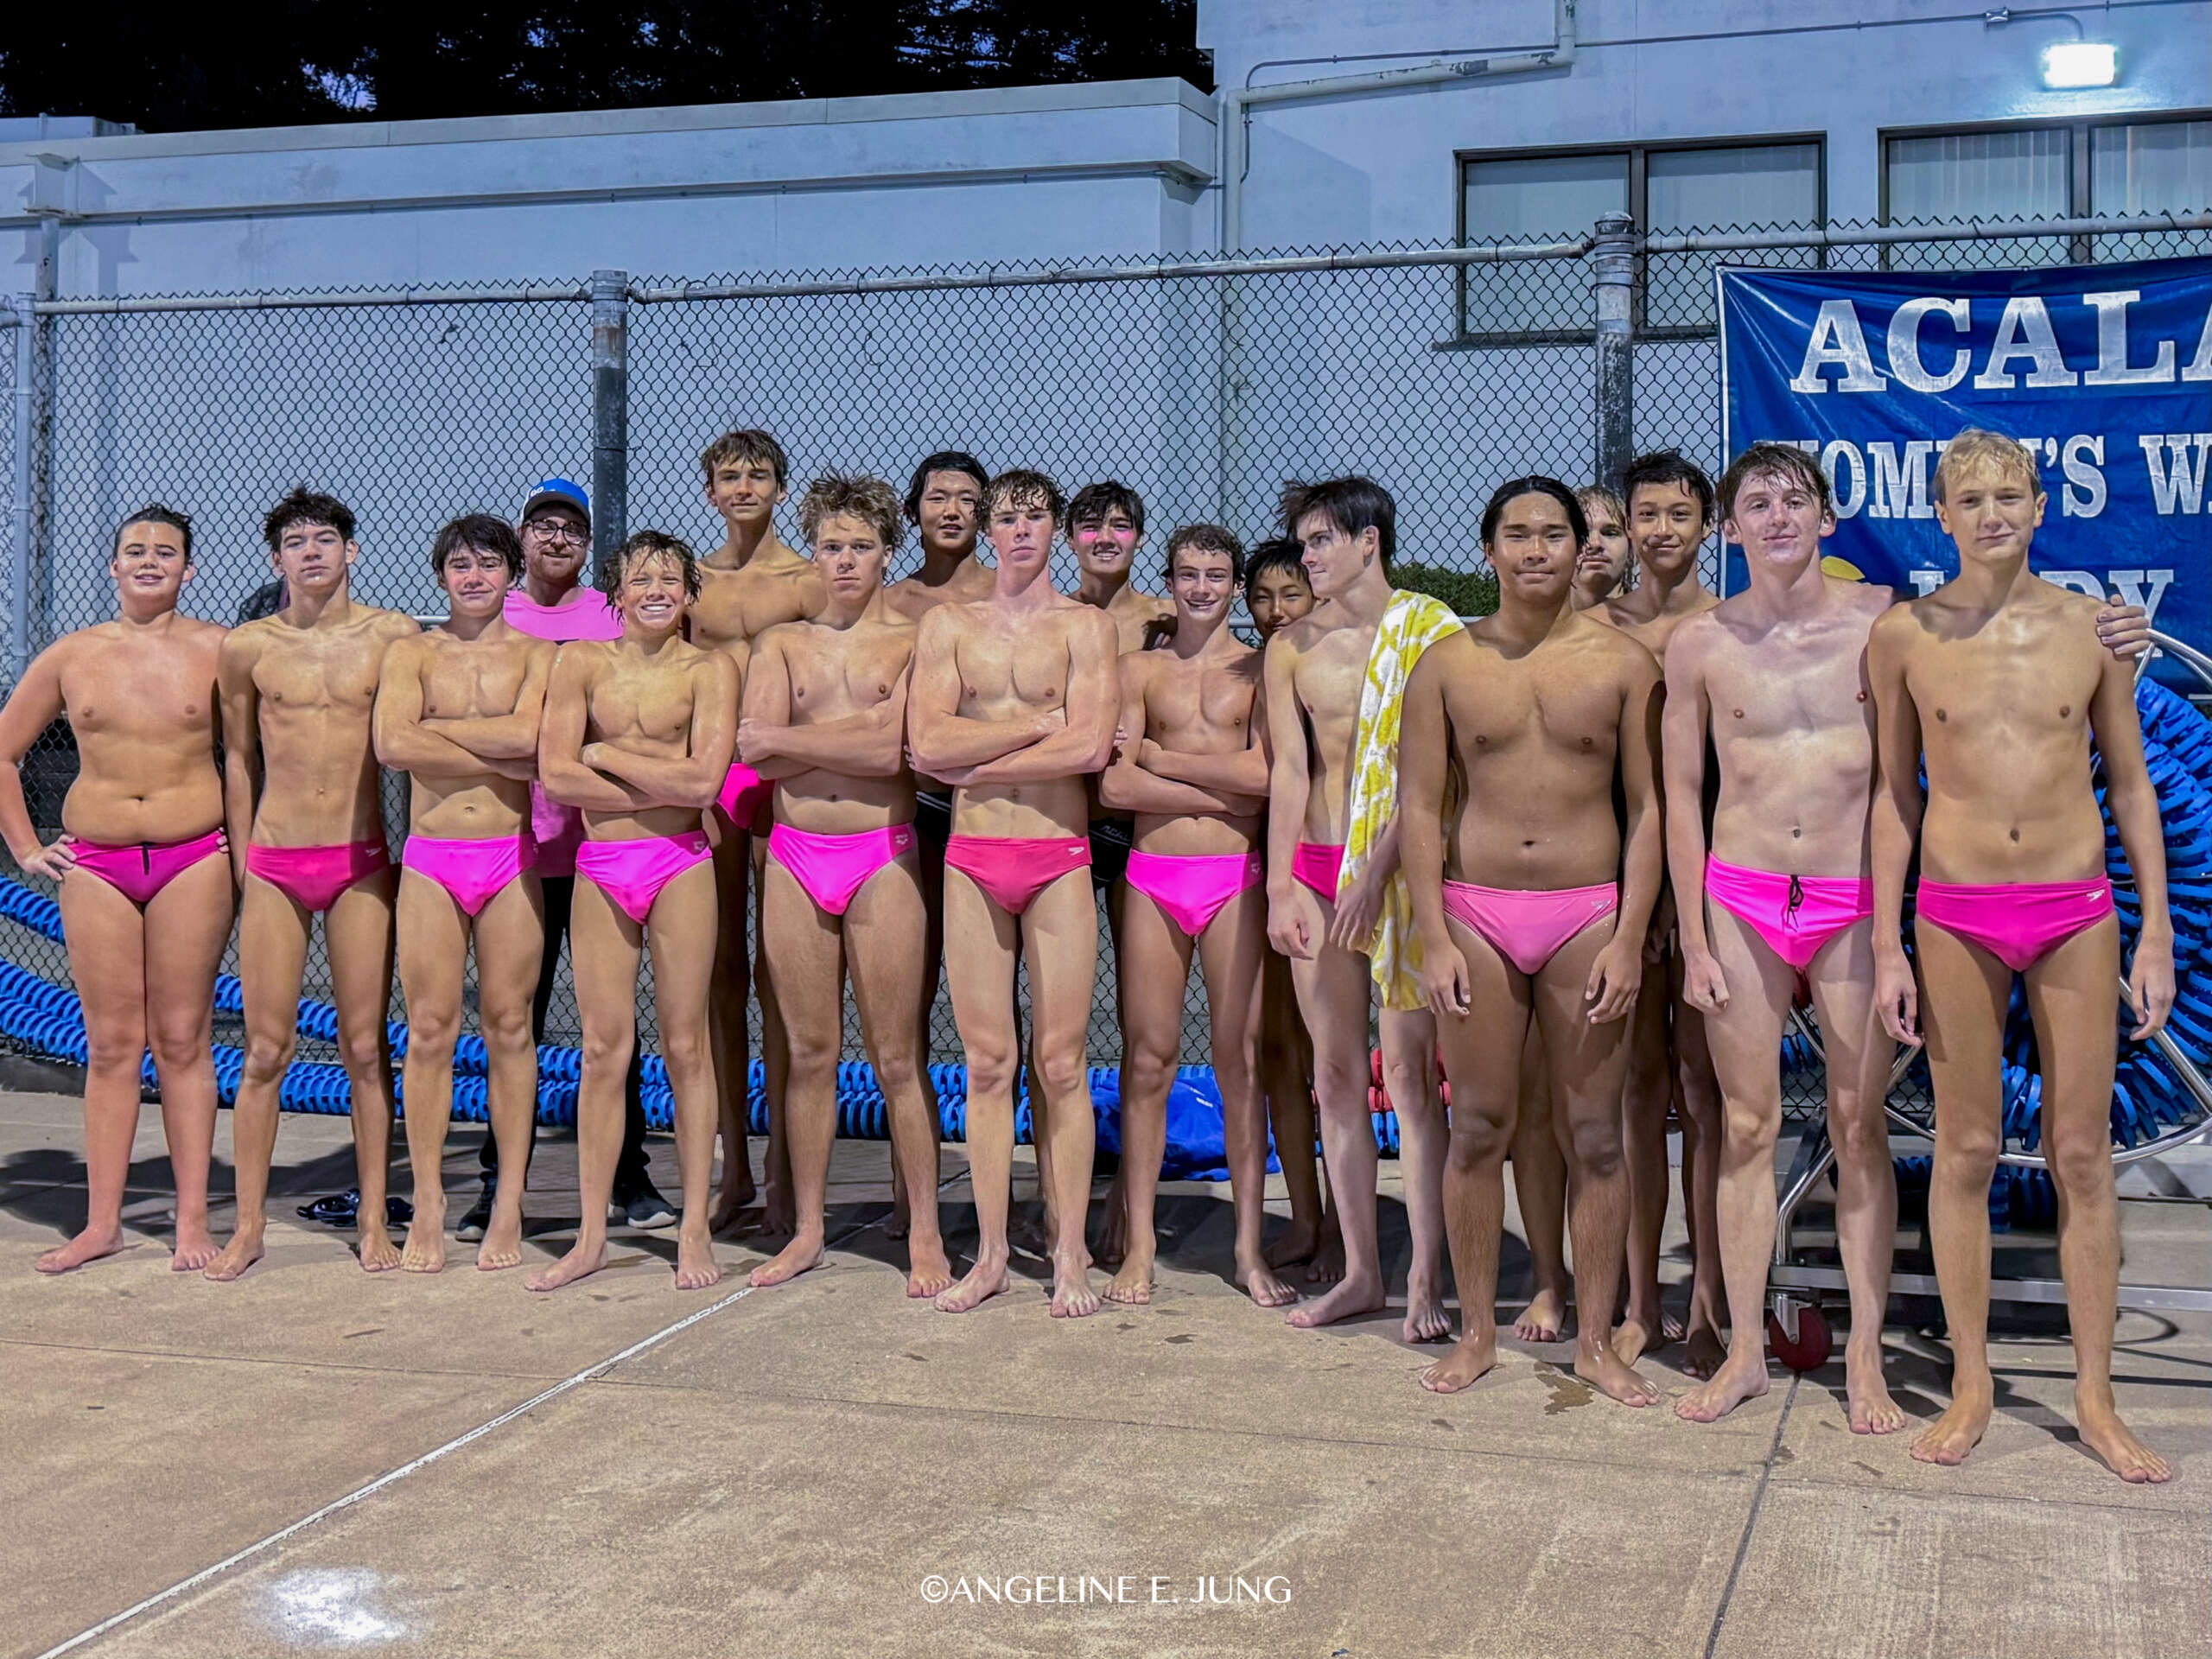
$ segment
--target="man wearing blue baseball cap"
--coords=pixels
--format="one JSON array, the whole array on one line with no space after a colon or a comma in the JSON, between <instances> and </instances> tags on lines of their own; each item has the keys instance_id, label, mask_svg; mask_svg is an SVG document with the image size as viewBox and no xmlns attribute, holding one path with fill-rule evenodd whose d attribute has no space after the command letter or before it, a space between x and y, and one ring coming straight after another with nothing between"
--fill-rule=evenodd
<instances>
[{"instance_id":1,"label":"man wearing blue baseball cap","mask_svg":"<svg viewBox=\"0 0 2212 1659\"><path fill-rule=\"evenodd\" d=\"M509 626L535 637L558 642L620 638L621 621L604 596L587 580L591 542L588 497L582 486L566 478L550 477L538 481L527 494L518 526L524 554L524 581L506 595L505 615ZM569 934L576 848L582 836L580 814L552 800L534 783L531 789L532 830L539 850L537 868L543 893L544 952L533 1005L533 1029L542 1044L563 943ZM633 1051L627 1082L624 1142L615 1176L609 1215L652 1230L673 1226L678 1215L650 1179L645 1141L645 1122L640 1101L640 1049ZM497 1146L487 1134L480 1153L482 1193L457 1224L458 1237L480 1238L489 1218L497 1173Z\"/></svg>"}]
</instances>

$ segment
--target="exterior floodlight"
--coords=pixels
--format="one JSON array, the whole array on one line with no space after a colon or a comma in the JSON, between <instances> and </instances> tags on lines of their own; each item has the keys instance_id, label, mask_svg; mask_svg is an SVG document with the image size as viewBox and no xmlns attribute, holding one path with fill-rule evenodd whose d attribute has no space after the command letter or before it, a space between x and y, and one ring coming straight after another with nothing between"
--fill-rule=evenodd
<instances>
[{"instance_id":1,"label":"exterior floodlight","mask_svg":"<svg viewBox=\"0 0 2212 1659\"><path fill-rule=\"evenodd\" d=\"M2116 48L2107 43L2077 41L2055 43L2045 48L2042 54L2042 80L2050 89L2075 89L2113 86L2117 77Z\"/></svg>"}]
</instances>

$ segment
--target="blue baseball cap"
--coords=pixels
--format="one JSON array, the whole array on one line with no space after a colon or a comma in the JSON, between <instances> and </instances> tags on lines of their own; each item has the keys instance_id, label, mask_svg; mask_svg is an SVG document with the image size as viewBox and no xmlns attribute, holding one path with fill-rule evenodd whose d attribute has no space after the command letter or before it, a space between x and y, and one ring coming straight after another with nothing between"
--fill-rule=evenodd
<instances>
[{"instance_id":1,"label":"blue baseball cap","mask_svg":"<svg viewBox=\"0 0 2212 1659\"><path fill-rule=\"evenodd\" d=\"M569 507L582 515L588 526L589 523L589 509L588 495L582 486L569 480L560 477L550 477L541 480L533 486L525 501L521 516L525 520L540 507L548 505L561 505Z\"/></svg>"}]
</instances>

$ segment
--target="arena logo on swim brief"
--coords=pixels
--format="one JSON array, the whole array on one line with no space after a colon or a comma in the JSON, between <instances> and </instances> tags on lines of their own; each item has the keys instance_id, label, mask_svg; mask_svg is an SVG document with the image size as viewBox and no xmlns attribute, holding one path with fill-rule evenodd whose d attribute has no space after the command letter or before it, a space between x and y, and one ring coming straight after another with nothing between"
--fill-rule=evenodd
<instances>
[{"instance_id":1,"label":"arena logo on swim brief","mask_svg":"<svg viewBox=\"0 0 2212 1659\"><path fill-rule=\"evenodd\" d=\"M1932 475L1949 438L1971 425L2015 436L2037 461L2050 499L2032 554L2037 574L2085 594L2143 605L2156 627L2202 651L2212 642L2212 260L2192 258L2094 266L1955 272L1842 272L1723 268L1718 272L1723 446L1731 459L1755 441L1789 442L1818 456L1834 486L1839 527L1824 552L1872 580L1924 594L1955 574L1955 550L1936 519ZM1729 549L1721 578L1724 592L1744 585L1740 554Z\"/></svg>"}]
</instances>

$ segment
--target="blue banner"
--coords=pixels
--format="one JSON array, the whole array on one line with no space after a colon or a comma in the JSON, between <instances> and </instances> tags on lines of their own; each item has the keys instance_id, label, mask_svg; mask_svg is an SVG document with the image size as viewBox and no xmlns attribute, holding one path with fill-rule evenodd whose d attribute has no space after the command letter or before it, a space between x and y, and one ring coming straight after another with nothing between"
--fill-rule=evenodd
<instances>
[{"instance_id":1,"label":"blue banner","mask_svg":"<svg viewBox=\"0 0 2212 1659\"><path fill-rule=\"evenodd\" d=\"M1951 437L1970 425L2017 437L2037 461L2050 501L2033 546L2032 568L2055 583L2145 605L2158 628L2204 651L2212 643L2212 259L2190 258L2135 264L1999 271L1869 273L1725 268L1719 272L1724 450L1731 459L1755 441L1782 441L1818 455L1834 488L1839 526L1824 551L1866 579L1924 594L1956 572L1955 550L1934 518L1935 465ZM1745 581L1740 551L1726 549L1723 591L1739 591Z\"/></svg>"}]
</instances>

